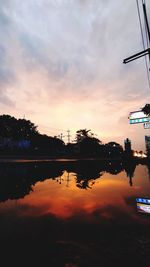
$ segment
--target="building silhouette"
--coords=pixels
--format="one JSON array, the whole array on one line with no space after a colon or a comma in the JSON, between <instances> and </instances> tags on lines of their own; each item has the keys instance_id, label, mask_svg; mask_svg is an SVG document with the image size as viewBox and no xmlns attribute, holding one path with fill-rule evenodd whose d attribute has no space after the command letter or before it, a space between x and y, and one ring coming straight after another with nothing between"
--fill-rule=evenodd
<instances>
[{"instance_id":1,"label":"building silhouette","mask_svg":"<svg viewBox=\"0 0 150 267\"><path fill-rule=\"evenodd\" d=\"M145 136L145 142L146 148L147 156L150 157L150 136Z\"/></svg>"},{"instance_id":2,"label":"building silhouette","mask_svg":"<svg viewBox=\"0 0 150 267\"><path fill-rule=\"evenodd\" d=\"M124 141L124 145L125 155L128 156L128 157L133 155L133 152L131 148L131 140L128 139L130 138L126 138Z\"/></svg>"}]
</instances>

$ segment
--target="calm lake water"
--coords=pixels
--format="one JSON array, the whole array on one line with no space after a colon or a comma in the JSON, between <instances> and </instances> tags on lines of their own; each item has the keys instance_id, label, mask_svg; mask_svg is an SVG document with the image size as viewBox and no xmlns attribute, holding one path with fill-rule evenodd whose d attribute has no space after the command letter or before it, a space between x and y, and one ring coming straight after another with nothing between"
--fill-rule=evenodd
<instances>
[{"instance_id":1,"label":"calm lake water","mask_svg":"<svg viewBox=\"0 0 150 267\"><path fill-rule=\"evenodd\" d=\"M4 262L3 266L60 266L64 267L99 266L125 266L129 265L142 266L149 266L150 254L150 216L138 212L136 204L136 198L150 198L150 178L149 167L145 165L137 165L133 162L125 163L118 161L111 162L91 161L69 161L59 162L32 162L10 163L0 163L0 229L1 251L1 258Z\"/></svg>"}]
</instances>

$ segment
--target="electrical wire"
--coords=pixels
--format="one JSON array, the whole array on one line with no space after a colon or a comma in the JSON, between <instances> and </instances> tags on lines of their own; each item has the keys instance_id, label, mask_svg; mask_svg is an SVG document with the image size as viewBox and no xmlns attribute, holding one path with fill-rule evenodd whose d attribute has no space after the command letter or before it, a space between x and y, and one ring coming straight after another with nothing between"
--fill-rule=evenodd
<instances>
[{"instance_id":1,"label":"electrical wire","mask_svg":"<svg viewBox=\"0 0 150 267\"><path fill-rule=\"evenodd\" d=\"M150 69L148 67L148 60L150 64L150 54L149 57L149 61L145 55L145 60L147 73L148 81L150 87L150 72L149 74ZM147 31L146 21L144 24L145 28L145 31L146 35L145 33L146 41L147 49L150 45ZM142 2L146 5L145 1Z\"/></svg>"},{"instance_id":2,"label":"electrical wire","mask_svg":"<svg viewBox=\"0 0 150 267\"><path fill-rule=\"evenodd\" d=\"M148 32L146 22L145 20L145 25L146 39L147 47L150 47L150 41L148 36ZM146 8L146 2L144 0L143 4L145 5Z\"/></svg>"},{"instance_id":3,"label":"electrical wire","mask_svg":"<svg viewBox=\"0 0 150 267\"><path fill-rule=\"evenodd\" d=\"M138 0L136 0L138 13L139 21L140 25L140 29L141 33L143 46L144 50L145 50L144 36L142 27L142 23L141 18L139 5Z\"/></svg>"},{"instance_id":4,"label":"electrical wire","mask_svg":"<svg viewBox=\"0 0 150 267\"><path fill-rule=\"evenodd\" d=\"M139 4L138 0L136 0L137 5L138 15L140 26L141 35L142 39L143 49L145 50L144 34L143 32L142 23L140 12ZM146 70L148 82L149 87L150 89L150 76L149 71L148 64L146 56L145 55L145 60ZM146 35L147 44L148 46L148 41L147 37L148 38L147 34ZM142 3L143 4L145 4L145 0L143 0ZM146 28L146 25L145 26Z\"/></svg>"},{"instance_id":5,"label":"electrical wire","mask_svg":"<svg viewBox=\"0 0 150 267\"><path fill-rule=\"evenodd\" d=\"M141 18L139 5L138 0L136 0L137 4L138 14L140 26L141 34L142 38L143 48L145 50L144 35L143 31ZM147 58L145 55L145 62L147 75L148 83L150 89L150 79L148 65ZM143 0L142 4L145 4L145 1Z\"/></svg>"},{"instance_id":6,"label":"electrical wire","mask_svg":"<svg viewBox=\"0 0 150 267\"><path fill-rule=\"evenodd\" d=\"M147 27L146 24L146 20L145 22L145 26L146 40L147 48L150 47L150 41L148 37ZM150 88L150 71L149 73L150 69L148 67L147 57L145 57L146 61L146 63L147 67L146 65L147 71L147 73L149 85ZM145 5L146 8L146 2L147 1L143 0L143 4ZM149 55L149 65L150 63L150 53Z\"/></svg>"}]
</instances>

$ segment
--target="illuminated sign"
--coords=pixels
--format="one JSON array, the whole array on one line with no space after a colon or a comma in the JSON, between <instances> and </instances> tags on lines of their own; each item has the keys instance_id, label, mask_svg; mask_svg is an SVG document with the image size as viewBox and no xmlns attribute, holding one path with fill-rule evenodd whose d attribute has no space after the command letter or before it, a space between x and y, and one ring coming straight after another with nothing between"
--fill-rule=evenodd
<instances>
[{"instance_id":1,"label":"illuminated sign","mask_svg":"<svg viewBox=\"0 0 150 267\"><path fill-rule=\"evenodd\" d=\"M150 119L146 114L145 115L143 111L133 111L135 112L130 112L129 116L130 124L145 123L150 121Z\"/></svg>"},{"instance_id":2,"label":"illuminated sign","mask_svg":"<svg viewBox=\"0 0 150 267\"><path fill-rule=\"evenodd\" d=\"M150 214L150 199L146 198L136 198L137 206L137 208L138 212L142 213L146 213Z\"/></svg>"},{"instance_id":3,"label":"illuminated sign","mask_svg":"<svg viewBox=\"0 0 150 267\"><path fill-rule=\"evenodd\" d=\"M146 129L150 129L150 122L147 122L143 124L145 130Z\"/></svg>"}]
</instances>

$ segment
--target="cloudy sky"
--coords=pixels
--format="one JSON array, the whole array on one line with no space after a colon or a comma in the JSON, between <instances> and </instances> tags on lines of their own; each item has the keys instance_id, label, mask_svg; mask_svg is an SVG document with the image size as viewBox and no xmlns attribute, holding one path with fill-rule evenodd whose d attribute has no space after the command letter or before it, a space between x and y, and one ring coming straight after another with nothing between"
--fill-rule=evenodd
<instances>
[{"instance_id":1,"label":"cloudy sky","mask_svg":"<svg viewBox=\"0 0 150 267\"><path fill-rule=\"evenodd\" d=\"M105 143L109 141L115 141L123 144L123 140L127 137L131 139L134 149L145 149L144 136L150 134L150 130L144 130L142 124L130 125L128 119L129 112L139 109L149 102L150 89L148 85L144 57L126 65L122 64L124 58L143 50L136 5L136 0L28 0L24 1L16 0L0 0L0 107L0 114L9 114L16 117L29 119L37 125L40 132L53 136L62 133L66 135L69 128L73 139L76 130L83 128L91 129L97 136L101 140ZM147 3L147 11L150 12L150 3Z\"/></svg>"}]
</instances>

